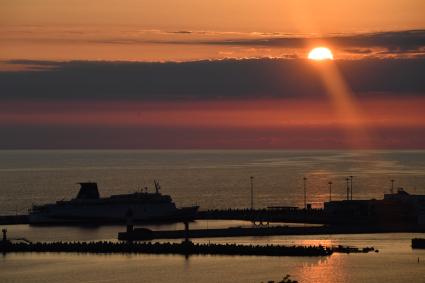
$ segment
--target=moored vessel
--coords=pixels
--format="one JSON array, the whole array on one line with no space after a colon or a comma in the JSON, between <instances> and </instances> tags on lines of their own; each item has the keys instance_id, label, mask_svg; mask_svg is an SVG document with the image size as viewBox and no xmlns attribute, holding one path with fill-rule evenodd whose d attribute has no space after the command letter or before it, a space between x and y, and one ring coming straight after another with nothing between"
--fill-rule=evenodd
<instances>
[{"instance_id":1,"label":"moored vessel","mask_svg":"<svg viewBox=\"0 0 425 283\"><path fill-rule=\"evenodd\" d=\"M33 205L29 212L29 224L48 224L53 223L57 224L78 223L124 223L127 219L129 211L131 211L132 221L139 222L180 221L188 221L193 220L199 207L196 206L177 208L171 197L160 193L160 186L158 181L155 181L155 192L149 193L145 187L145 191L125 194L112 195L108 197L101 197L98 188L97 183L91 182L86 182L80 183L80 189L75 199L58 201L55 203L39 205Z\"/></svg>"}]
</instances>

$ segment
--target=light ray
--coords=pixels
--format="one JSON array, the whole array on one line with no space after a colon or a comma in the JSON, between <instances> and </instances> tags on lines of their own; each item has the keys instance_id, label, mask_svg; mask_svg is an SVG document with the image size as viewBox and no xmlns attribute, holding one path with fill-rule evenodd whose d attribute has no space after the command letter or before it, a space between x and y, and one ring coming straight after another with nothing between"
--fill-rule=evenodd
<instances>
[{"instance_id":1,"label":"light ray","mask_svg":"<svg viewBox=\"0 0 425 283\"><path fill-rule=\"evenodd\" d=\"M327 61L312 62L319 73L322 79L328 95L334 107L338 119L341 123L346 137L345 144L353 149L363 149L372 148L371 137L366 125L363 121L363 116L354 95L349 87L345 82L335 62L331 60L325 60Z\"/></svg>"}]
</instances>

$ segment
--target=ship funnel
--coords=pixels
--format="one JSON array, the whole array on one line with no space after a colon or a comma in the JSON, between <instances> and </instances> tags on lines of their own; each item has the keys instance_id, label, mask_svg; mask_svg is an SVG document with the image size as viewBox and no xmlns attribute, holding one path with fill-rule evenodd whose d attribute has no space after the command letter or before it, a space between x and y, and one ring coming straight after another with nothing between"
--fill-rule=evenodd
<instances>
[{"instance_id":1,"label":"ship funnel","mask_svg":"<svg viewBox=\"0 0 425 283\"><path fill-rule=\"evenodd\" d=\"M78 183L80 184L80 188L79 192L77 196L77 199L99 199L100 196L98 190L97 183L90 182L87 182L83 183Z\"/></svg>"}]
</instances>

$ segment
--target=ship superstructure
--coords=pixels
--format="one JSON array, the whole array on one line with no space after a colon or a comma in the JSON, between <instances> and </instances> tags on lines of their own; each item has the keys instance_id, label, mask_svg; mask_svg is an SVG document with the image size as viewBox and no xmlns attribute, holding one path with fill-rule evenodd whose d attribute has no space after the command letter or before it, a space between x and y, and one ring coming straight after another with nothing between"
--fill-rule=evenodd
<instances>
[{"instance_id":1,"label":"ship superstructure","mask_svg":"<svg viewBox=\"0 0 425 283\"><path fill-rule=\"evenodd\" d=\"M125 222L128 216L130 210L133 221L162 221L185 220L190 220L194 218L198 208L198 206L187 207L183 208L177 208L171 197L160 193L160 186L158 181L155 181L155 192L151 193L147 191L147 187L144 192L137 192L126 194L111 195L110 197L101 197L98 190L97 183L89 182L79 183L81 187L76 198L70 200L58 201L56 203L40 205L34 205L30 211L29 216L29 220L31 224L42 223L52 223L85 222L89 223L118 222Z\"/></svg>"}]
</instances>

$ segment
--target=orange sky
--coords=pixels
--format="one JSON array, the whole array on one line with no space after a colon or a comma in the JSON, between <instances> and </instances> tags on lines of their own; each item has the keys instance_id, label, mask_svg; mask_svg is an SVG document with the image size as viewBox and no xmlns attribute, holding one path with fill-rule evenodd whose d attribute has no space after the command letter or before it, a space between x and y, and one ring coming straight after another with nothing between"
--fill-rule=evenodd
<instances>
[{"instance_id":1,"label":"orange sky","mask_svg":"<svg viewBox=\"0 0 425 283\"><path fill-rule=\"evenodd\" d=\"M0 81L6 85L7 93L0 97L0 129L6 138L0 142L0 148L31 147L60 147L97 147L165 147L184 147L327 148L364 147L423 148L425 144L425 115L425 91L419 74L425 53L425 0L361 0L351 1L329 0L271 0L267 1L247 0L88 0L0 0ZM337 64L319 65L305 59L309 50L319 44L331 47ZM114 61L136 61L134 65L122 65ZM389 62L390 70L382 69L381 61ZM94 136L80 135L84 131L99 134ZM31 144L34 133L43 133ZM279 87L280 81L285 75L289 78ZM110 140L120 136L117 144ZM152 140L144 144L146 135ZM90 61L103 61L97 65Z\"/></svg>"},{"instance_id":2,"label":"orange sky","mask_svg":"<svg viewBox=\"0 0 425 283\"><path fill-rule=\"evenodd\" d=\"M297 51L280 48L241 47L152 44L148 41L180 40L189 41L202 39L215 40L230 38L249 38L264 37L264 32L271 36L290 34L303 35L322 35L336 33L354 33L416 29L425 28L425 2L421 0L398 1L400 0L351 1L327 0L322 1L292 0L273 0L262 2L251 0L222 0L210 1L186 0L182 1L170 0L157 1L153 0L40 0L34 1L26 0L0 1L0 60L19 59L62 60L122 60L147 61L216 59L230 57L240 58L255 57L305 56L307 50ZM171 33L178 31L199 31L199 34ZM344 51L335 48L334 52L342 53L335 58L345 57Z\"/></svg>"},{"instance_id":3,"label":"orange sky","mask_svg":"<svg viewBox=\"0 0 425 283\"><path fill-rule=\"evenodd\" d=\"M362 0L350 1L328 0L317 1L311 0L272 0L261 2L254 0L206 0L202 1L194 0L164 0L160 1L152 0L47 0L19 0L9 1L1 0L0 25L29 25L33 26L46 25L136 25L148 28L171 29L185 29L229 31L308 32L341 32L356 31L414 29L425 25L423 14L425 7L425 2L421 0L402 1L398 0Z\"/></svg>"}]
</instances>

